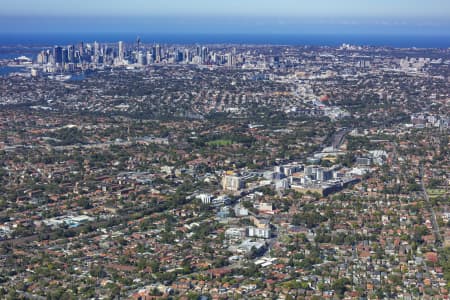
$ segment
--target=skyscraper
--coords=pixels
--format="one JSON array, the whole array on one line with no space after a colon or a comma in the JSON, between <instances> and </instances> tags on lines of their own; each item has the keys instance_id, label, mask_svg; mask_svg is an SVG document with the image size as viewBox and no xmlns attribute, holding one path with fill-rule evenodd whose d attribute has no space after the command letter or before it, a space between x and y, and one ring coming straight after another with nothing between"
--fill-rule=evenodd
<instances>
[{"instance_id":1,"label":"skyscraper","mask_svg":"<svg viewBox=\"0 0 450 300\"><path fill-rule=\"evenodd\" d=\"M100 52L100 47L99 43L95 41L94 44L94 54L95 56L99 56Z\"/></svg>"},{"instance_id":2,"label":"skyscraper","mask_svg":"<svg viewBox=\"0 0 450 300\"><path fill-rule=\"evenodd\" d=\"M207 47L202 47L201 53L201 57L202 63L203 63L207 62L208 58L208 53L209 51Z\"/></svg>"},{"instance_id":3,"label":"skyscraper","mask_svg":"<svg viewBox=\"0 0 450 300\"><path fill-rule=\"evenodd\" d=\"M83 57L85 52L83 51L85 51L84 47L84 43L82 42L80 42L78 52L79 50L79 56L82 57Z\"/></svg>"},{"instance_id":4,"label":"skyscraper","mask_svg":"<svg viewBox=\"0 0 450 300\"><path fill-rule=\"evenodd\" d=\"M136 40L137 46L137 51L139 54L140 50L140 46L141 40L139 36L138 36Z\"/></svg>"},{"instance_id":5,"label":"skyscraper","mask_svg":"<svg viewBox=\"0 0 450 300\"><path fill-rule=\"evenodd\" d=\"M70 45L66 48L68 49L68 62L69 62L73 63L75 60L75 47L74 45Z\"/></svg>"},{"instance_id":6,"label":"skyscraper","mask_svg":"<svg viewBox=\"0 0 450 300\"><path fill-rule=\"evenodd\" d=\"M190 62L191 60L191 51L190 53L189 49L185 49L185 50L184 56L185 62Z\"/></svg>"},{"instance_id":7,"label":"skyscraper","mask_svg":"<svg viewBox=\"0 0 450 300\"><path fill-rule=\"evenodd\" d=\"M146 60L147 64L149 64L153 63L153 57L151 52L149 51L147 51L146 56Z\"/></svg>"},{"instance_id":8,"label":"skyscraper","mask_svg":"<svg viewBox=\"0 0 450 300\"><path fill-rule=\"evenodd\" d=\"M124 45L123 41L119 41L118 44L119 50L118 57L120 62L122 62L124 59Z\"/></svg>"},{"instance_id":9,"label":"skyscraper","mask_svg":"<svg viewBox=\"0 0 450 300\"><path fill-rule=\"evenodd\" d=\"M94 44L94 61L95 63L99 63L100 51L100 47L99 43L95 41Z\"/></svg>"},{"instance_id":10,"label":"skyscraper","mask_svg":"<svg viewBox=\"0 0 450 300\"><path fill-rule=\"evenodd\" d=\"M155 48L156 52L156 61L157 63L161 62L161 47L158 43Z\"/></svg>"},{"instance_id":11,"label":"skyscraper","mask_svg":"<svg viewBox=\"0 0 450 300\"><path fill-rule=\"evenodd\" d=\"M54 48L53 55L55 64L62 64L63 60L63 50L61 46L55 46Z\"/></svg>"},{"instance_id":12,"label":"skyscraper","mask_svg":"<svg viewBox=\"0 0 450 300\"><path fill-rule=\"evenodd\" d=\"M234 66L235 63L233 55L231 53L227 53L229 54L226 54L227 66L230 67Z\"/></svg>"},{"instance_id":13,"label":"skyscraper","mask_svg":"<svg viewBox=\"0 0 450 300\"><path fill-rule=\"evenodd\" d=\"M142 52L140 51L138 51L136 59L137 59L137 64L142 66L143 64L144 66L144 58L145 58Z\"/></svg>"},{"instance_id":14,"label":"skyscraper","mask_svg":"<svg viewBox=\"0 0 450 300\"><path fill-rule=\"evenodd\" d=\"M62 62L63 64L67 64L69 61L69 53L68 49L63 49L62 52Z\"/></svg>"}]
</instances>

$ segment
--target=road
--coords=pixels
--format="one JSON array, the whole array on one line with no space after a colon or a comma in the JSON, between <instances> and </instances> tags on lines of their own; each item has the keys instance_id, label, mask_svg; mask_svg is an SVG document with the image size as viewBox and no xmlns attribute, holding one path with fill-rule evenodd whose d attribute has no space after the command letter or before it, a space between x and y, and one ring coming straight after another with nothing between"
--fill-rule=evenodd
<instances>
[{"instance_id":1,"label":"road","mask_svg":"<svg viewBox=\"0 0 450 300\"><path fill-rule=\"evenodd\" d=\"M86 144L68 145L64 146L56 146L50 147L57 151L64 151L76 149L80 148L89 149L101 148L106 149L112 146L129 146L139 142L157 144L167 144L169 143L167 139L159 138L151 139L153 138L133 138L129 140L120 140L104 142L100 143Z\"/></svg>"},{"instance_id":2,"label":"road","mask_svg":"<svg viewBox=\"0 0 450 300\"><path fill-rule=\"evenodd\" d=\"M45 300L48 298L37 295L22 291L16 290L16 291L18 294L26 299L37 300Z\"/></svg>"},{"instance_id":3,"label":"road","mask_svg":"<svg viewBox=\"0 0 450 300\"><path fill-rule=\"evenodd\" d=\"M419 166L419 172L421 184L422 192L426 201L426 203L427 207L431 214L431 220L433 229L433 233L435 237L436 242L436 246L439 247L442 245L442 241L443 241L440 231L439 224L438 224L434 208L429 198L423 179L423 165ZM398 167L400 171L400 166L398 162L398 157L399 157L397 148L398 146L396 142L392 142L394 154L393 161ZM397 177L397 182L400 182L400 177L403 177L401 173L402 172L398 172Z\"/></svg>"},{"instance_id":4,"label":"road","mask_svg":"<svg viewBox=\"0 0 450 300\"><path fill-rule=\"evenodd\" d=\"M423 166L420 166L420 171L419 169L420 175L421 185L423 192L423 194L427 203L427 206L431 214L431 220L433 228L433 232L435 237L436 242L436 246L440 247L442 244L443 239L442 238L440 231L439 224L438 224L434 208L429 198L423 179Z\"/></svg>"},{"instance_id":5,"label":"road","mask_svg":"<svg viewBox=\"0 0 450 300\"><path fill-rule=\"evenodd\" d=\"M343 141L345 136L353 130L350 128L346 128L348 129L342 129L335 133L332 138L331 140L332 142L332 144L331 144L334 149L338 149L341 145Z\"/></svg>"},{"instance_id":6,"label":"road","mask_svg":"<svg viewBox=\"0 0 450 300\"><path fill-rule=\"evenodd\" d=\"M396 174L396 183L399 184L400 184L402 179L405 179L402 177L404 177L401 171L399 170L401 170L398 158L399 158L398 149L398 144L394 141L391 143L393 148L393 153L394 155L392 159L393 164L395 164L395 165L399 171Z\"/></svg>"}]
</instances>

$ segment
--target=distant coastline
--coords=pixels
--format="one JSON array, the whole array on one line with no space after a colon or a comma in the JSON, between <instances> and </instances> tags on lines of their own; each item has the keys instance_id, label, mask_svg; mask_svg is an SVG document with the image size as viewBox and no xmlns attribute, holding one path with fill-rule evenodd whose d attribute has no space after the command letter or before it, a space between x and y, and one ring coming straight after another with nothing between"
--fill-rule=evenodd
<instances>
[{"instance_id":1,"label":"distant coastline","mask_svg":"<svg viewBox=\"0 0 450 300\"><path fill-rule=\"evenodd\" d=\"M99 41L100 42L116 42L120 40L130 43L134 42L138 34L144 43L191 44L201 43L202 44L225 44L288 45L299 46L303 45L316 46L338 46L344 43L356 45L373 46L383 46L399 48L450 48L450 35L427 35L359 34L264 34L175 34L171 33L167 34L137 33L44 33L0 33L0 47L19 45L26 46L42 46L75 44L82 41L87 42Z\"/></svg>"}]
</instances>

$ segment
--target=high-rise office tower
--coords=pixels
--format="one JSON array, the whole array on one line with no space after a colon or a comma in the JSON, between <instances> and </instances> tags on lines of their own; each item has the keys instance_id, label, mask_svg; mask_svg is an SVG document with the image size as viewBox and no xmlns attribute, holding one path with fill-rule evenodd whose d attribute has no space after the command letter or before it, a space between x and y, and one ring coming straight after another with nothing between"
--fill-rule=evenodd
<instances>
[{"instance_id":1,"label":"high-rise office tower","mask_svg":"<svg viewBox=\"0 0 450 300\"><path fill-rule=\"evenodd\" d=\"M95 41L94 44L94 56L99 56L100 54L100 45L99 43Z\"/></svg>"},{"instance_id":2,"label":"high-rise office tower","mask_svg":"<svg viewBox=\"0 0 450 300\"><path fill-rule=\"evenodd\" d=\"M176 55L177 53L176 61L178 62L182 62L184 59L184 53L182 51L178 50L177 49Z\"/></svg>"},{"instance_id":3,"label":"high-rise office tower","mask_svg":"<svg viewBox=\"0 0 450 300\"><path fill-rule=\"evenodd\" d=\"M234 60L234 56L230 53L229 53L226 55L227 59L227 66L231 67L234 66L235 62Z\"/></svg>"},{"instance_id":4,"label":"high-rise office tower","mask_svg":"<svg viewBox=\"0 0 450 300\"><path fill-rule=\"evenodd\" d=\"M80 58L84 56L85 53L84 44L85 43L81 42L80 43L78 46L78 50Z\"/></svg>"},{"instance_id":5,"label":"high-rise office tower","mask_svg":"<svg viewBox=\"0 0 450 300\"><path fill-rule=\"evenodd\" d=\"M208 58L208 48L206 47L202 47L201 54L202 63L203 63L207 62Z\"/></svg>"},{"instance_id":6,"label":"high-rise office tower","mask_svg":"<svg viewBox=\"0 0 450 300\"><path fill-rule=\"evenodd\" d=\"M124 45L123 41L119 41L118 44L119 51L118 56L120 62L121 60L121 63L124 59Z\"/></svg>"},{"instance_id":7,"label":"high-rise office tower","mask_svg":"<svg viewBox=\"0 0 450 300\"><path fill-rule=\"evenodd\" d=\"M142 52L140 50L137 54L137 64L142 66L143 64L144 66L144 56Z\"/></svg>"},{"instance_id":8,"label":"high-rise office tower","mask_svg":"<svg viewBox=\"0 0 450 300\"><path fill-rule=\"evenodd\" d=\"M62 52L62 63L67 64L69 61L69 53L68 49L63 49Z\"/></svg>"},{"instance_id":9,"label":"high-rise office tower","mask_svg":"<svg viewBox=\"0 0 450 300\"><path fill-rule=\"evenodd\" d=\"M161 62L161 47L158 43L155 48L156 52L156 59L155 59L157 63Z\"/></svg>"},{"instance_id":10,"label":"high-rise office tower","mask_svg":"<svg viewBox=\"0 0 450 300\"><path fill-rule=\"evenodd\" d=\"M99 43L95 41L94 44L94 62L97 63L99 62L100 52L100 47Z\"/></svg>"},{"instance_id":11,"label":"high-rise office tower","mask_svg":"<svg viewBox=\"0 0 450 300\"><path fill-rule=\"evenodd\" d=\"M70 45L67 47L68 53L68 62L69 62L73 63L75 59L75 47L74 45Z\"/></svg>"},{"instance_id":12,"label":"high-rise office tower","mask_svg":"<svg viewBox=\"0 0 450 300\"><path fill-rule=\"evenodd\" d=\"M138 36L136 40L137 46L137 52L139 53L140 52L140 48L141 40L139 36Z\"/></svg>"},{"instance_id":13,"label":"high-rise office tower","mask_svg":"<svg viewBox=\"0 0 450 300\"><path fill-rule=\"evenodd\" d=\"M149 64L153 63L153 56L151 52L149 51L147 51L147 64Z\"/></svg>"},{"instance_id":14,"label":"high-rise office tower","mask_svg":"<svg viewBox=\"0 0 450 300\"><path fill-rule=\"evenodd\" d=\"M62 64L63 60L63 51L62 47L58 46L56 46L54 47L53 56L55 64Z\"/></svg>"},{"instance_id":15,"label":"high-rise office tower","mask_svg":"<svg viewBox=\"0 0 450 300\"><path fill-rule=\"evenodd\" d=\"M40 64L46 64L47 62L47 57L45 52L43 51L42 51L38 54L37 59L37 63Z\"/></svg>"},{"instance_id":16,"label":"high-rise office tower","mask_svg":"<svg viewBox=\"0 0 450 300\"><path fill-rule=\"evenodd\" d=\"M185 49L185 50L184 56L185 62L190 62L191 60L191 54L189 50L190 49Z\"/></svg>"}]
</instances>

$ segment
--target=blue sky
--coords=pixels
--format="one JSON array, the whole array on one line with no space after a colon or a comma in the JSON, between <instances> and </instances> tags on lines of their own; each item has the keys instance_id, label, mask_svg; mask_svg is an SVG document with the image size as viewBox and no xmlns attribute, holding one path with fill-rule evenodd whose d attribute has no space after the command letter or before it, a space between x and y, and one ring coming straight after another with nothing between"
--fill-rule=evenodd
<instances>
[{"instance_id":1,"label":"blue sky","mask_svg":"<svg viewBox=\"0 0 450 300\"><path fill-rule=\"evenodd\" d=\"M450 17L450 1L446 0L224 0L218 1L212 0L86 0L3 0L1 4L1 15L66 15L87 15L100 16L104 15L127 16L139 15L143 16L150 15L168 16L173 15L186 15L190 16L215 15L274 16L304 16L349 17L353 16L378 17L404 17L408 18L421 17Z\"/></svg>"},{"instance_id":2,"label":"blue sky","mask_svg":"<svg viewBox=\"0 0 450 300\"><path fill-rule=\"evenodd\" d=\"M396 33L450 34L450 0L224 0L220 1L210 0L54 0L1 0L0 21L0 32L129 32L133 31L187 33L300 33Z\"/></svg>"}]
</instances>

